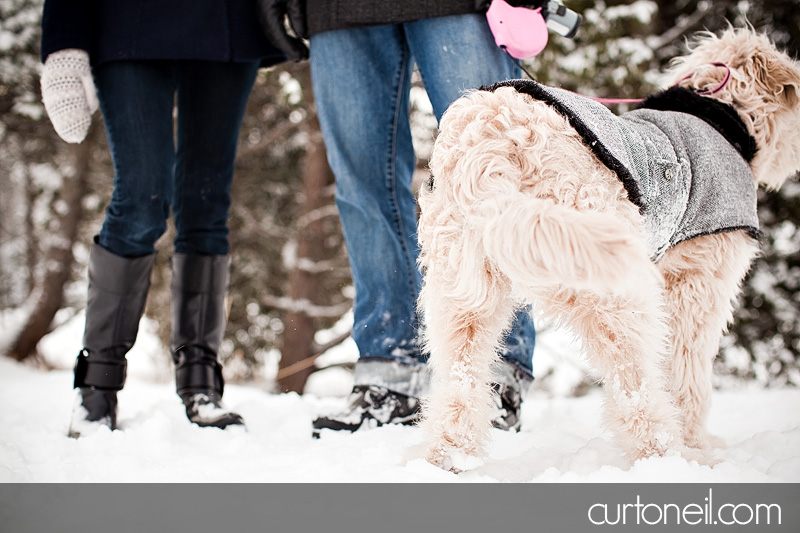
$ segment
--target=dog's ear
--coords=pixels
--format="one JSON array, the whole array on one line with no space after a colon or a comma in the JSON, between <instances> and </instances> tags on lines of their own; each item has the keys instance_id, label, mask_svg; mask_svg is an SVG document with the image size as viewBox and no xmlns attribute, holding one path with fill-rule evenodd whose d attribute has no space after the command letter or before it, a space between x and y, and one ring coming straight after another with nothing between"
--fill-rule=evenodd
<instances>
[{"instance_id":1,"label":"dog's ear","mask_svg":"<svg viewBox=\"0 0 800 533\"><path fill-rule=\"evenodd\" d=\"M755 54L754 65L759 81L764 84L768 91L774 94L785 108L793 109L800 104L800 67L787 57L778 57L774 54Z\"/></svg>"},{"instance_id":2,"label":"dog's ear","mask_svg":"<svg viewBox=\"0 0 800 533\"><path fill-rule=\"evenodd\" d=\"M783 82L783 86L781 91L781 95L787 107L793 109L800 106L800 67L796 68L786 68L786 76Z\"/></svg>"},{"instance_id":3,"label":"dog's ear","mask_svg":"<svg viewBox=\"0 0 800 533\"><path fill-rule=\"evenodd\" d=\"M789 176L800 170L800 137L797 132L800 125L800 64L786 55L775 52L758 50L753 56L751 73L755 75L753 80L761 89L761 100L764 105L754 107L750 111L760 152L752 162L752 168L758 182L770 189L778 189Z\"/></svg>"},{"instance_id":4,"label":"dog's ear","mask_svg":"<svg viewBox=\"0 0 800 533\"><path fill-rule=\"evenodd\" d=\"M679 75L694 74L689 80L694 87L707 89L719 83L720 69L700 69L702 65L718 62L723 63L730 68L731 79L715 96L721 101L732 104L746 124L758 147L758 151L752 161L751 166L757 182L770 189L778 189L789 176L797 172L800 161L800 63L779 50L767 35L756 32L751 28L729 29L717 37L708 33L701 34L697 45L680 65Z\"/></svg>"},{"instance_id":5,"label":"dog's ear","mask_svg":"<svg viewBox=\"0 0 800 533\"><path fill-rule=\"evenodd\" d=\"M747 77L764 89L764 94L773 96L782 109L793 109L800 105L800 64L793 60L787 55L780 52L772 45L766 46L762 42L760 46L756 46L750 51L750 55L744 58L739 68L747 72Z\"/></svg>"}]
</instances>

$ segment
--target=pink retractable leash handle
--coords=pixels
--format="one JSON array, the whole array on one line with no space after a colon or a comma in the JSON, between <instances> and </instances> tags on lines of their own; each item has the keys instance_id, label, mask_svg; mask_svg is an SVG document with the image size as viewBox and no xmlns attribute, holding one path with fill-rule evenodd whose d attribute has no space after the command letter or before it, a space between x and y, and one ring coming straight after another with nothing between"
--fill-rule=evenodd
<instances>
[{"instance_id":1,"label":"pink retractable leash handle","mask_svg":"<svg viewBox=\"0 0 800 533\"><path fill-rule=\"evenodd\" d=\"M528 59L537 55L544 49L548 42L548 29L540 8L533 9L512 6L503 0L493 0L486 14L490 28L495 38L496 45L517 59Z\"/></svg>"}]
</instances>

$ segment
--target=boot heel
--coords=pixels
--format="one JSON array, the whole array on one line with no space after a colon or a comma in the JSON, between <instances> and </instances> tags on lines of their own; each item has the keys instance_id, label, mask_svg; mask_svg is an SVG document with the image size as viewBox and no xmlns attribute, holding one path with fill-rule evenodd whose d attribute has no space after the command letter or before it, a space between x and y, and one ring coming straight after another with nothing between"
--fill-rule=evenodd
<instances>
[{"instance_id":1,"label":"boot heel","mask_svg":"<svg viewBox=\"0 0 800 533\"><path fill-rule=\"evenodd\" d=\"M240 415L223 407L221 400L224 389L224 383L221 366L214 355L197 347L181 346L176 352L176 389L184 404L187 416L191 422L201 427L216 427L222 429L235 425L244 425L244 421Z\"/></svg>"}]
</instances>

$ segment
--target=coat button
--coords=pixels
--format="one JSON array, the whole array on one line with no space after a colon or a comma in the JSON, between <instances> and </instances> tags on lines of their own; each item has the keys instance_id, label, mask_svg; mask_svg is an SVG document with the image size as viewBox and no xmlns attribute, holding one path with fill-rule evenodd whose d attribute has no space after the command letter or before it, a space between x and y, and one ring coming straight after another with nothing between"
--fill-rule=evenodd
<instances>
[{"instance_id":1,"label":"coat button","mask_svg":"<svg viewBox=\"0 0 800 533\"><path fill-rule=\"evenodd\" d=\"M672 179L673 175L673 169L671 168L669 168L665 170L664 177L669 180Z\"/></svg>"}]
</instances>

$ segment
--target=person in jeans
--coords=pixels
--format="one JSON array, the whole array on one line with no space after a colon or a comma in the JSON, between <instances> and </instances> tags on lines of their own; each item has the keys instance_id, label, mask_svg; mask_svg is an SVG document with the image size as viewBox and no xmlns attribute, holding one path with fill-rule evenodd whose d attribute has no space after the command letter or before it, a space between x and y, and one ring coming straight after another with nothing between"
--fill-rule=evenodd
<instances>
[{"instance_id":1,"label":"person in jeans","mask_svg":"<svg viewBox=\"0 0 800 533\"><path fill-rule=\"evenodd\" d=\"M301 60L309 53L302 41L285 31L284 18L287 14L297 35L310 38L310 62L315 101L330 164L336 178L336 200L344 230L355 289L353 337L359 349L353 389L344 412L317 418L313 423L315 436L323 429L354 431L363 426L378 426L389 423L411 424L419 417L419 399L427 389L426 357L419 344L416 305L422 278L417 266L416 201L411 189L415 160L409 121L409 96L413 66L417 65L437 119L464 91L519 76L518 66L496 45L483 12L476 11L476 0L418 1L396 2L384 0L262 0L264 25L272 40L292 59ZM535 332L531 318L522 310L508 335L496 373L498 414L493 424L503 429L518 429L521 393L531 379Z\"/></svg>"},{"instance_id":2,"label":"person in jeans","mask_svg":"<svg viewBox=\"0 0 800 533\"><path fill-rule=\"evenodd\" d=\"M171 208L177 233L172 260L172 328L170 346L176 372L176 386L190 420L200 426L225 427L244 424L241 416L221 406L224 385L218 353L226 322L224 301L229 277L228 234L227 221L236 145L246 103L259 67L283 61L286 57L268 42L258 25L255 1L231 0L199 3L193 0L162 0L154 3L135 0L46 0L42 22L42 91L45 107L58 134L69 143L83 141L99 98L115 168L114 189L102 227L91 248L88 275L89 284L83 347L76 361L74 386L80 391L68 433L75 438L103 427L116 428L117 396L126 379L126 353L135 342L155 259L155 243L164 232ZM173 127L173 108L177 106L177 136Z\"/></svg>"}]
</instances>

